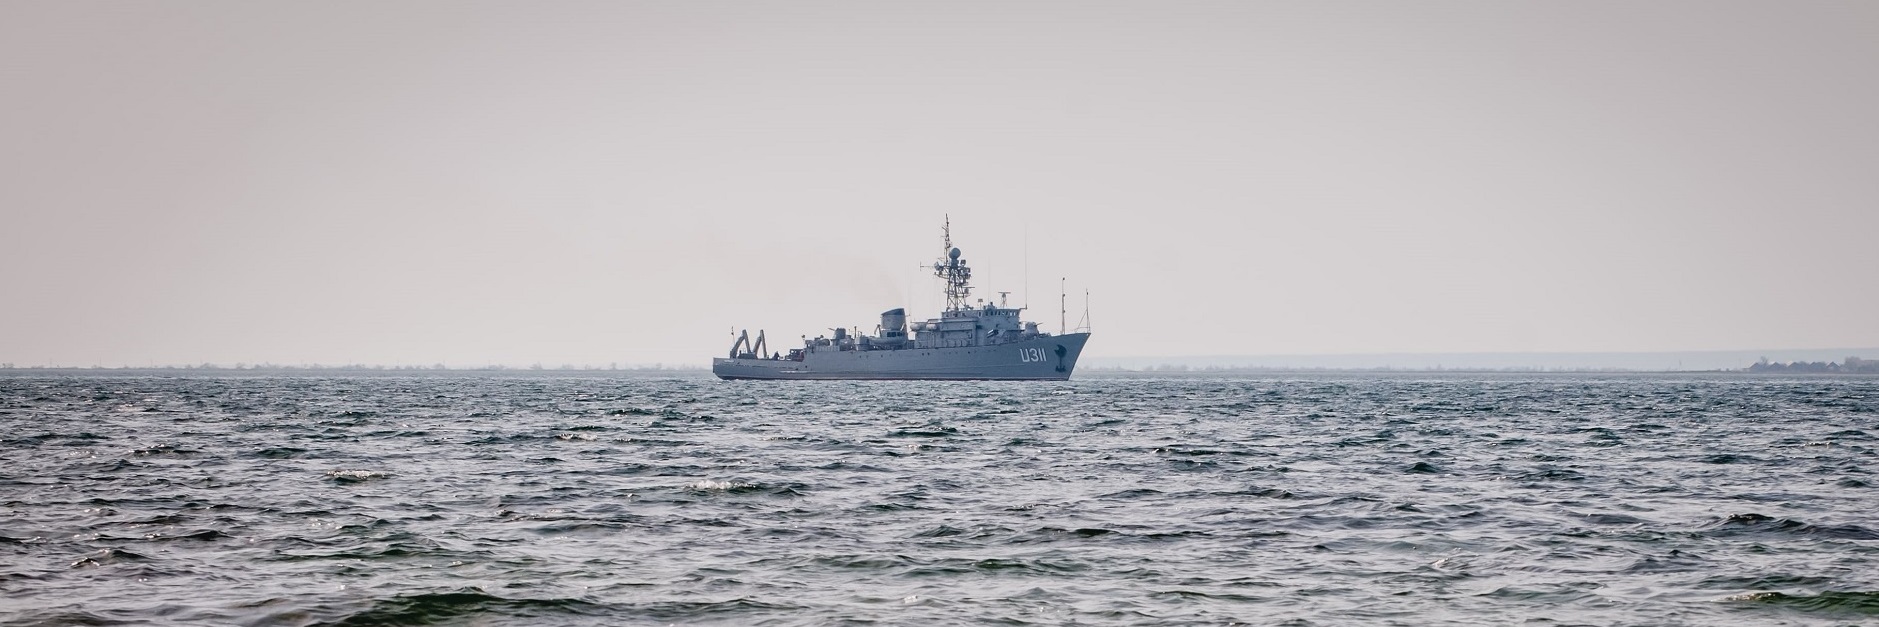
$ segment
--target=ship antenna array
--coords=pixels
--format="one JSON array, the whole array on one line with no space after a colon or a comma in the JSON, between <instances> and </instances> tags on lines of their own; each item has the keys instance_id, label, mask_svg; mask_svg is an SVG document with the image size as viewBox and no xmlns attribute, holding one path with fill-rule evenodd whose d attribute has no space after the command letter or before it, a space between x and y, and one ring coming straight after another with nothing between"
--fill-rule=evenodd
<instances>
[{"instance_id":1,"label":"ship antenna array","mask_svg":"<svg viewBox=\"0 0 1879 627\"><path fill-rule=\"evenodd\" d=\"M961 258L961 251L953 247L950 237L950 220L948 215L943 225L943 248L941 260L933 264L934 274L945 281L944 291L947 298L946 312L959 311L967 308L967 302L970 292L969 281L971 272L964 259Z\"/></svg>"}]
</instances>

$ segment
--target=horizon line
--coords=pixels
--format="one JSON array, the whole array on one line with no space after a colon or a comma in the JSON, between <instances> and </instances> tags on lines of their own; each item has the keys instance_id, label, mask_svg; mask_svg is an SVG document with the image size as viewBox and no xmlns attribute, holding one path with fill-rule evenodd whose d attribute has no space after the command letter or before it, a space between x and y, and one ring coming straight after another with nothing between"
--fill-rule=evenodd
<instances>
[{"instance_id":1,"label":"horizon line","mask_svg":"<svg viewBox=\"0 0 1879 627\"><path fill-rule=\"evenodd\" d=\"M1524 357L1644 357L1752 355L1762 356L1801 353L1865 359L1864 354L1879 354L1879 347L1836 347L1822 348L1668 350L1662 351L1518 351L1214 354L1089 356L1081 369L1133 369L1178 366L1259 370L1549 370L1703 372L1716 368L1631 368L1587 365L1560 367L1521 365L1445 367L1439 363L1432 366L1341 366L1265 365L1218 363L1224 360L1266 360L1298 359L1309 360L1373 358L1426 359L1477 357L1515 358ZM562 362L558 367L539 362L518 366L496 363L451 366L447 362L417 363L318 363L235 362L231 364L204 362L186 363L91 365L21 364L0 361L0 370L340 370L451 371L662 371L709 370L708 364L693 362L611 362L604 364ZM1125 368L1115 362L1134 362L1148 365ZM1192 361L1210 361L1216 363L1201 365Z\"/></svg>"}]
</instances>

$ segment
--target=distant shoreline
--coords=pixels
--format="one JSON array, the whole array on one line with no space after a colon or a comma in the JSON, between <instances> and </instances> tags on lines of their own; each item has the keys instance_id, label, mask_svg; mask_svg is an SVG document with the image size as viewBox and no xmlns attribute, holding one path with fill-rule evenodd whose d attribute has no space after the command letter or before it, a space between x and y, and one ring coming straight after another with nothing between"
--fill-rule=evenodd
<instances>
[{"instance_id":1,"label":"distant shoreline","mask_svg":"<svg viewBox=\"0 0 1879 627\"><path fill-rule=\"evenodd\" d=\"M685 367L594 369L425 368L368 367L225 368L221 367L22 367L0 368L0 377L45 375L90 376L223 377L258 377L273 376L296 377L350 376L393 377L480 377L533 378L556 377L640 377L709 375L710 371L703 367Z\"/></svg>"},{"instance_id":2,"label":"distant shoreline","mask_svg":"<svg viewBox=\"0 0 1879 627\"><path fill-rule=\"evenodd\" d=\"M1408 371L1661 372L1702 372L1746 370L1758 363L1792 362L1813 363L1840 362L1865 356L1879 356L1879 347L1837 347L1814 349L1751 349L1639 352L1546 352L1390 353L1235 355L1110 356L1086 358L1078 371L1118 368L1126 370L1208 370L1259 371L1269 370Z\"/></svg>"},{"instance_id":3,"label":"distant shoreline","mask_svg":"<svg viewBox=\"0 0 1879 627\"><path fill-rule=\"evenodd\" d=\"M295 368L269 369L245 368L14 368L0 369L0 378L68 377L231 378L587 378L592 379L713 378L707 368L533 370L525 369L408 369L378 368ZM1690 376L1744 378L1876 378L1876 373L1751 372L1746 369L1725 370L1501 369L1277 368L1150 370L1102 368L1076 371L1072 381L1085 378L1132 379L1304 376L1374 376L1378 377L1431 376L1560 377L1581 376Z\"/></svg>"},{"instance_id":4,"label":"distant shoreline","mask_svg":"<svg viewBox=\"0 0 1879 627\"><path fill-rule=\"evenodd\" d=\"M1879 356L1879 348L1832 348L1820 349L1728 350L1668 352L1502 353L1390 353L1298 355L1218 355L1089 357L1077 364L1076 377L1184 377L1322 374L1422 375L1458 374L1535 375L1655 374L1769 376L1873 376L1874 361L1861 355ZM711 376L707 363L649 363L593 365L564 363L558 367L546 367L539 363L518 367L496 364L453 367L442 363L422 365L236 363L232 364L201 363L141 366L24 366L0 361L0 376L209 376L232 377L267 376L306 377L338 376L429 377L541 377L622 378Z\"/></svg>"}]
</instances>

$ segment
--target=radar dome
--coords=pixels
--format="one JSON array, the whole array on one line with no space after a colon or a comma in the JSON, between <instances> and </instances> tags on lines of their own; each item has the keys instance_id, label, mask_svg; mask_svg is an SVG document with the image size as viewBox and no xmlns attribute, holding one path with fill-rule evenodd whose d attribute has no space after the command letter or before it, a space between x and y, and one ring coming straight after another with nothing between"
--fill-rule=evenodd
<instances>
[{"instance_id":1,"label":"radar dome","mask_svg":"<svg viewBox=\"0 0 1879 627\"><path fill-rule=\"evenodd\" d=\"M958 259L961 255L961 251L958 247L953 247L948 253L949 258L954 259Z\"/></svg>"}]
</instances>

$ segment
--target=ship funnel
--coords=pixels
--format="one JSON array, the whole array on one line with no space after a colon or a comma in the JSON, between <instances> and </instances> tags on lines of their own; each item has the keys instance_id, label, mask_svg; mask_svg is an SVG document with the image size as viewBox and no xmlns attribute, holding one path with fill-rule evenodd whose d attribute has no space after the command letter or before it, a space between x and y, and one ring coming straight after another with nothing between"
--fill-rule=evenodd
<instances>
[{"instance_id":1,"label":"ship funnel","mask_svg":"<svg viewBox=\"0 0 1879 627\"><path fill-rule=\"evenodd\" d=\"M881 314L881 326L884 334L905 334L906 315L904 308L897 308L886 311Z\"/></svg>"}]
</instances>

